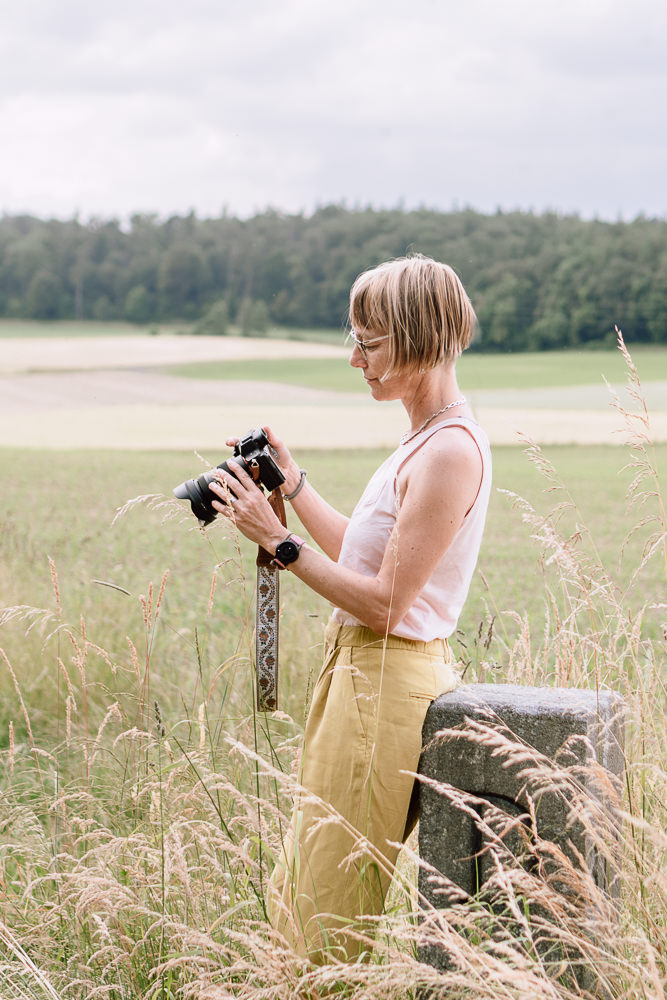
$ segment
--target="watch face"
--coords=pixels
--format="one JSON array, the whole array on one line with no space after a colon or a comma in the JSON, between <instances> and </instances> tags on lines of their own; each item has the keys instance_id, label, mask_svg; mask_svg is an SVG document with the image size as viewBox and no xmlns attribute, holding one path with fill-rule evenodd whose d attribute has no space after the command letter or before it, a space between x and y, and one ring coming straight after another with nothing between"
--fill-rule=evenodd
<instances>
[{"instance_id":1,"label":"watch face","mask_svg":"<svg viewBox=\"0 0 667 1000\"><path fill-rule=\"evenodd\" d=\"M300 546L290 539L286 539L277 546L275 555L277 559L285 565L287 565L295 561L299 554Z\"/></svg>"}]
</instances>

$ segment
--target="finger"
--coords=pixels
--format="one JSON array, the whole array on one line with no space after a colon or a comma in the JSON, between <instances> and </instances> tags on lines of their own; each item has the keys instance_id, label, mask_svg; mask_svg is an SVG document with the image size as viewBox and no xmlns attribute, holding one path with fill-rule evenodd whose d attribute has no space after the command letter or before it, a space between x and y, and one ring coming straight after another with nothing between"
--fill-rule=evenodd
<instances>
[{"instance_id":1,"label":"finger","mask_svg":"<svg viewBox=\"0 0 667 1000\"><path fill-rule=\"evenodd\" d=\"M283 442L272 430L269 426L263 426L262 429L266 435L270 445L277 450L283 449L285 447Z\"/></svg>"},{"instance_id":2,"label":"finger","mask_svg":"<svg viewBox=\"0 0 667 1000\"><path fill-rule=\"evenodd\" d=\"M209 483L209 489L222 499L223 503L233 500L237 498L240 485L233 477L229 476L222 469L220 473L216 473L217 478L213 480ZM234 483L236 486L236 491L234 488Z\"/></svg>"},{"instance_id":3,"label":"finger","mask_svg":"<svg viewBox=\"0 0 667 1000\"><path fill-rule=\"evenodd\" d=\"M226 501L213 500L211 504L215 510L229 518L235 518L235 512L233 502L230 497L230 500Z\"/></svg>"},{"instance_id":4,"label":"finger","mask_svg":"<svg viewBox=\"0 0 667 1000\"><path fill-rule=\"evenodd\" d=\"M213 501L213 503L216 503L223 507L223 508L228 515L233 515L236 509L237 499L230 495L227 500L223 501Z\"/></svg>"},{"instance_id":5,"label":"finger","mask_svg":"<svg viewBox=\"0 0 667 1000\"><path fill-rule=\"evenodd\" d=\"M239 437L230 437L225 440L226 445L230 447L234 447L239 443L240 439Z\"/></svg>"},{"instance_id":6,"label":"finger","mask_svg":"<svg viewBox=\"0 0 667 1000\"><path fill-rule=\"evenodd\" d=\"M270 427L266 426L262 428L266 436L270 447L273 451L276 459L281 466L285 466L289 460L290 456L289 451L283 441L274 433Z\"/></svg>"},{"instance_id":7,"label":"finger","mask_svg":"<svg viewBox=\"0 0 667 1000\"><path fill-rule=\"evenodd\" d=\"M245 470L238 461L234 459L230 459L228 464L234 466L234 471L233 476L247 489L251 486L255 486L255 483L252 477ZM220 470L224 473L226 470Z\"/></svg>"}]
</instances>

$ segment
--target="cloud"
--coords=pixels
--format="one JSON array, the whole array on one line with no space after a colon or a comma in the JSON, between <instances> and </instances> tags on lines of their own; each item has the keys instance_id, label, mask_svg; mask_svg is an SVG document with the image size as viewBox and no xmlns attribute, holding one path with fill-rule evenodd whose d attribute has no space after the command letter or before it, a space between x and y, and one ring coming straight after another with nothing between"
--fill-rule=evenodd
<instances>
[{"instance_id":1,"label":"cloud","mask_svg":"<svg viewBox=\"0 0 667 1000\"><path fill-rule=\"evenodd\" d=\"M490 0L413 0L409 5L395 0L280 0L251 0L245 5L222 0L108 2L26 0L5 13L0 37L0 209L67 216L73 213L128 216L132 211L184 212L194 207L201 214L216 214L224 206L243 215L270 205L295 212L328 201L451 207L454 202L484 209L546 207L605 216L666 213L663 176L667 167L667 71L663 54L667 13L659 0L637 0L631 8L615 0L563 0L556 6L509 0L500 5Z\"/></svg>"}]
</instances>

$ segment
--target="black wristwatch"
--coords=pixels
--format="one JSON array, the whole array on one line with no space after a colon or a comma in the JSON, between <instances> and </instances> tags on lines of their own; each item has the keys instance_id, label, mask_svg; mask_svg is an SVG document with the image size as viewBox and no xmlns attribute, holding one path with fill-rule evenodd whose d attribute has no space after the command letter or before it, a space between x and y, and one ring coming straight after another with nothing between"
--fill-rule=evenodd
<instances>
[{"instance_id":1,"label":"black wristwatch","mask_svg":"<svg viewBox=\"0 0 667 1000\"><path fill-rule=\"evenodd\" d=\"M273 562L279 569L284 569L290 564L296 561L299 555L300 549L305 542L303 538L291 533L277 546Z\"/></svg>"}]
</instances>

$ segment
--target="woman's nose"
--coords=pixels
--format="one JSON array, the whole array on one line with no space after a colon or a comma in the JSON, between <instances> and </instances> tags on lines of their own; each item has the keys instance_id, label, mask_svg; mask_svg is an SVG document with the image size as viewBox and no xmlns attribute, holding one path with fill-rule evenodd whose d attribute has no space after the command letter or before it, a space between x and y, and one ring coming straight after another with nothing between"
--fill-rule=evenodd
<instances>
[{"instance_id":1,"label":"woman's nose","mask_svg":"<svg viewBox=\"0 0 667 1000\"><path fill-rule=\"evenodd\" d=\"M350 356L349 363L352 367L358 367L365 368L367 365L367 360L362 353L358 345L355 344Z\"/></svg>"}]
</instances>

